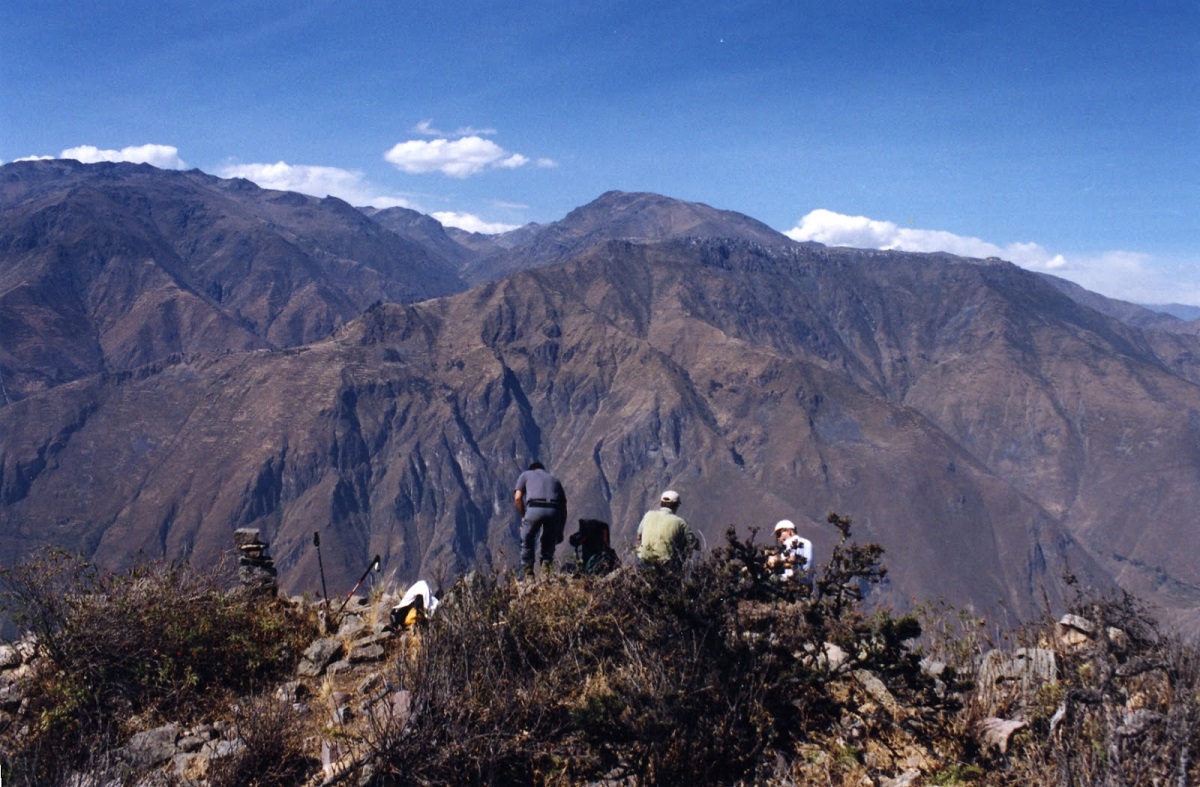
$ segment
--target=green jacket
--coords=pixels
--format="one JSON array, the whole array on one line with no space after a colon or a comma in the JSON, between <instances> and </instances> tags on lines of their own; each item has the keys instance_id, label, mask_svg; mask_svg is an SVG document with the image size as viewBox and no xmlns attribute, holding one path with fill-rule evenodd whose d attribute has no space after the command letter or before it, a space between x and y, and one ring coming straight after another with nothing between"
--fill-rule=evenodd
<instances>
[{"instance_id":1,"label":"green jacket","mask_svg":"<svg viewBox=\"0 0 1200 787\"><path fill-rule=\"evenodd\" d=\"M685 521L666 507L646 512L638 526L637 533L640 540L636 555L645 562L664 562L676 557L685 557L691 551L697 548L697 539Z\"/></svg>"}]
</instances>

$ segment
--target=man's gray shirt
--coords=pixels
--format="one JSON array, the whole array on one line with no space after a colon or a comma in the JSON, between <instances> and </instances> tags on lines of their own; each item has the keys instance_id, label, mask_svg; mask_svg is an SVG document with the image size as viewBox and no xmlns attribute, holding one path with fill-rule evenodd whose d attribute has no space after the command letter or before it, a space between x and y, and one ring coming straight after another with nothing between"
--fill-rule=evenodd
<instances>
[{"instance_id":1,"label":"man's gray shirt","mask_svg":"<svg viewBox=\"0 0 1200 787\"><path fill-rule=\"evenodd\" d=\"M566 497L560 482L554 476L544 469L524 470L518 478L514 490L522 492L523 498L526 505L531 501L540 500L565 505Z\"/></svg>"}]
</instances>

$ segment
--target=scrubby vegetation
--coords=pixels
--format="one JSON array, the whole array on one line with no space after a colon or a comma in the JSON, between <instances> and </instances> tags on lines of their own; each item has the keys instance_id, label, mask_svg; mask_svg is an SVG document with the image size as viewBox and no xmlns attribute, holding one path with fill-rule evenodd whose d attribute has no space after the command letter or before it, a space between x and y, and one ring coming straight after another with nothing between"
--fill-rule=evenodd
<instances>
[{"instance_id":1,"label":"scrubby vegetation","mask_svg":"<svg viewBox=\"0 0 1200 787\"><path fill-rule=\"evenodd\" d=\"M41 656L19 723L0 721L5 783L53 784L90 767L87 755L121 745L133 732L167 721L222 720L238 743L203 778L208 785L606 784L1047 785L1185 785L1199 783L1200 653L1157 629L1132 599L1081 595L1070 617L989 640L984 621L941 608L910 615L864 609L864 594L885 576L880 548L851 541L849 520L830 515L843 537L810 586L783 580L768 568L762 548L729 532L726 545L696 562L673 568L623 568L609 575L520 582L507 573L467 575L454 585L428 621L391 639L378 679L363 683L352 720L333 725L315 709L334 690L327 678L310 679L310 691L281 703L272 689L292 675L297 655L320 632L304 606L228 593L183 566L146 565L108 577L60 554L18 568L5 576L9 599L36 635Z\"/></svg>"},{"instance_id":2,"label":"scrubby vegetation","mask_svg":"<svg viewBox=\"0 0 1200 787\"><path fill-rule=\"evenodd\" d=\"M186 564L143 562L122 573L106 573L60 550L52 550L3 573L5 606L19 624L35 636L40 658L26 694L25 718L33 722L27 729L0 729L0 746L6 753L7 779L47 785L142 728L164 721L190 721L216 712L237 696L265 688L289 674L316 627L312 619L277 599L262 600L220 585L214 572L198 572Z\"/></svg>"},{"instance_id":3,"label":"scrubby vegetation","mask_svg":"<svg viewBox=\"0 0 1200 787\"><path fill-rule=\"evenodd\" d=\"M921 707L929 732L943 727L953 703L938 697L934 680L921 672L917 656L903 646L921 631L915 619L863 615L858 607L863 585L879 579L878 550L840 544L819 582L817 595L766 570L763 550L730 534L727 546L701 562L678 569L627 570L602 578L521 585L493 577L472 577L460 584L424 633L415 655L398 663L397 683L411 693L411 714L376 737L380 783L579 783L604 777L653 784L767 782L777 770L788 771L799 744L838 724L844 709L834 687L836 677L862 669L877 673L899 700ZM837 647L847 656L838 663L828 655Z\"/></svg>"}]
</instances>

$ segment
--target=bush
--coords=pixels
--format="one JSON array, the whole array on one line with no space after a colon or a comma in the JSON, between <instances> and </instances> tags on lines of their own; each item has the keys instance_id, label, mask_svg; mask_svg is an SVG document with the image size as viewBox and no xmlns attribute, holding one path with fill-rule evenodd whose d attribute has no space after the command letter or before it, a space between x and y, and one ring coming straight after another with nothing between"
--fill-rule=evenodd
<instances>
[{"instance_id":1,"label":"bush","mask_svg":"<svg viewBox=\"0 0 1200 787\"><path fill-rule=\"evenodd\" d=\"M195 571L189 565L144 561L122 573L105 573L62 550L50 550L1 574L4 604L18 624L35 633L42 661L27 696L36 722L24 737L9 732L1 742L12 758L14 770L45 784L60 770L76 766L87 752L106 747L126 731L122 726L135 718L140 725L157 720L187 721L228 701L228 692L242 692L267 683L292 668L313 630L313 623L276 600L262 600L218 588L214 574Z\"/></svg>"},{"instance_id":2,"label":"bush","mask_svg":"<svg viewBox=\"0 0 1200 787\"><path fill-rule=\"evenodd\" d=\"M1044 747L1027 746L1020 765L1051 776L1060 785L1125 784L1200 784L1200 765L1194 753L1200 752L1200 652L1175 636L1165 636L1134 597L1124 593L1106 597L1088 593L1077 600L1070 612L1091 624L1094 634L1085 642L1060 648L1062 683L1053 696L1059 703L1053 714L1034 713L1034 735L1050 744Z\"/></svg>"},{"instance_id":3,"label":"bush","mask_svg":"<svg viewBox=\"0 0 1200 787\"><path fill-rule=\"evenodd\" d=\"M1200 785L1200 695L1200 651L1177 636L1163 635L1149 612L1127 593L1108 595L1087 589L1066 610L1089 634L1066 632L1053 621L1002 633L1003 650L1034 648L1052 650L1057 666L1056 680L1023 685L1017 680L964 692L965 708L942 735L941 746L951 762L933 776L933 783L993 785L1023 784L1080 787L1095 785ZM986 621L966 615L959 623L942 629L932 647L965 672L973 672L993 645L979 634ZM1024 723L1002 751L984 744L980 729L986 716Z\"/></svg>"},{"instance_id":4,"label":"bush","mask_svg":"<svg viewBox=\"0 0 1200 787\"><path fill-rule=\"evenodd\" d=\"M248 699L235 709L234 727L240 746L232 755L214 760L207 787L286 787L305 783L305 778L316 766L314 759L305 753L306 722L290 703L275 696L265 695Z\"/></svg>"},{"instance_id":5,"label":"bush","mask_svg":"<svg viewBox=\"0 0 1200 787\"><path fill-rule=\"evenodd\" d=\"M2 573L7 605L37 637L40 654L18 723L0 713L5 784L64 784L72 770L107 784L124 777L117 746L133 732L171 722L232 718L237 746L211 764L208 785L295 785L318 770L314 736L330 736L361 784L789 784L849 785L894 778L915 767L929 784L1005 785L1200 784L1200 651L1157 628L1130 596L1080 598L1071 609L1091 636L1059 637L1051 624L1000 634L1004 643L1054 650L1058 680L1005 682L973 692L956 675L973 673L991 644L984 620L939 608L930 620L930 651L946 664L935 680L922 671L914 644L922 628L914 617L864 609L866 591L885 576L880 547L852 543L849 520L830 515L843 537L810 585L783 580L768 568L765 550L729 531L725 545L705 558L673 567L624 568L605 576L518 582L511 574L463 577L416 633L398 638L390 680L371 682L371 697L337 727L319 731L317 718L271 696L276 681L290 677L298 654L316 633L315 622L279 602L222 590L186 565L145 563L109 576L59 551ZM978 722L993 715L1013 722L1003 746L981 736Z\"/></svg>"}]
</instances>

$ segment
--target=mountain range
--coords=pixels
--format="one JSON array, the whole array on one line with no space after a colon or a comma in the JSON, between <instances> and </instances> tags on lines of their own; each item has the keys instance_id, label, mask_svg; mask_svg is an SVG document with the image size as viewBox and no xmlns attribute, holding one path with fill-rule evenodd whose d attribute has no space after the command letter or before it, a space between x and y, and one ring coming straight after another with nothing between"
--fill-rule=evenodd
<instances>
[{"instance_id":1,"label":"mountain range","mask_svg":"<svg viewBox=\"0 0 1200 787\"><path fill-rule=\"evenodd\" d=\"M1200 570L1193 561L1200 496L1200 325L1100 296L1004 261L799 244L744 215L656 195L610 192L553 223L488 237L448 229L416 211L357 209L341 201L261 189L249 182L135 165L41 161L0 166L0 561L11 562L43 544L60 544L116 566L141 553L213 564L229 553L237 527L258 527L269 542L286 590L317 591L314 532L322 533L323 566L334 588L352 584L376 553L398 581L447 579L480 565L511 565L516 555L511 483L536 458L563 479L571 516L609 520L617 547L627 549L640 516L668 486L682 493L682 513L712 548L732 525L743 535L786 517L800 523L822 562L838 535L824 520L830 510L852 517L856 537L884 545L890 572L877 600L902 605L928 597L1024 620L1082 586L1127 589L1152 603L1165 621L1186 631L1200 630Z\"/></svg>"}]
</instances>

